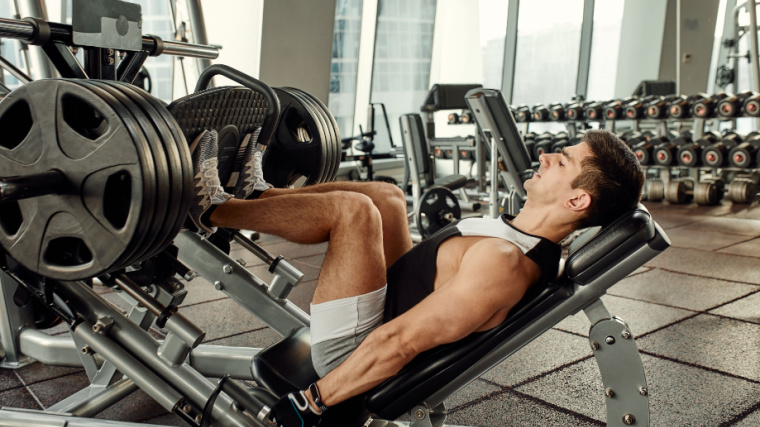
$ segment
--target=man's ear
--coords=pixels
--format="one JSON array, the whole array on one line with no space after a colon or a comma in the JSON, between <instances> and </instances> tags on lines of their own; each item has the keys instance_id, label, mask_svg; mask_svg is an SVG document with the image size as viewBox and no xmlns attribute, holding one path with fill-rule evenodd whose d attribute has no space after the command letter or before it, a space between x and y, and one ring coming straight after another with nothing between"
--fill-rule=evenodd
<instances>
[{"instance_id":1,"label":"man's ear","mask_svg":"<svg viewBox=\"0 0 760 427\"><path fill-rule=\"evenodd\" d=\"M577 187L573 192L573 196L569 198L565 201L564 206L569 209L576 212L585 210L589 207L591 202L591 198L590 194L586 191Z\"/></svg>"}]
</instances>

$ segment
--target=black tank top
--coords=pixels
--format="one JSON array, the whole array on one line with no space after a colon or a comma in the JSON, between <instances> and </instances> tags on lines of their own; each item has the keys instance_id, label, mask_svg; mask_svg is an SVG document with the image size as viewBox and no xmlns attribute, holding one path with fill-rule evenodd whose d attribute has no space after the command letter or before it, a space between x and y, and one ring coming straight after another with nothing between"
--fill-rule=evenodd
<instances>
[{"instance_id":1,"label":"black tank top","mask_svg":"<svg viewBox=\"0 0 760 427\"><path fill-rule=\"evenodd\" d=\"M438 249L442 242L451 237L460 236L481 236L501 238L514 244L529 258L540 267L541 277L536 285L550 281L557 276L561 252L560 246L545 238L524 233L509 223L512 217L505 214L498 218L468 218L451 224L417 245L397 260L387 271L387 291L384 315L384 322L387 322L407 311L433 292L436 272L436 262Z\"/></svg>"}]
</instances>

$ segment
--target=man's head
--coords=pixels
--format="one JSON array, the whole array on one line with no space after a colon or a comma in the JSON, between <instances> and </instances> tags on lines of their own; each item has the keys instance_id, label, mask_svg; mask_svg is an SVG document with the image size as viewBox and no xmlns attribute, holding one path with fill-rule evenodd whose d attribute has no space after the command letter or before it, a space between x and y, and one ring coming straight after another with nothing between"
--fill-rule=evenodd
<instances>
[{"instance_id":1,"label":"man's head","mask_svg":"<svg viewBox=\"0 0 760 427\"><path fill-rule=\"evenodd\" d=\"M550 206L561 207L573 218L573 228L577 229L598 225L607 225L626 211L632 209L639 201L644 179L642 168L632 151L618 138L612 133L602 130L587 131L578 145L566 147L561 154L543 154L540 159L541 167L534 177L524 183L531 201Z\"/></svg>"},{"instance_id":2,"label":"man's head","mask_svg":"<svg viewBox=\"0 0 760 427\"><path fill-rule=\"evenodd\" d=\"M583 189L591 195L591 201L585 217L576 223L577 228L609 224L625 212L635 207L640 200L641 193L645 178L640 164L632 151L616 136L610 132L603 130L594 130L586 132L582 139L589 147L592 155L584 159L581 174L571 182L571 187L575 189Z\"/></svg>"}]
</instances>

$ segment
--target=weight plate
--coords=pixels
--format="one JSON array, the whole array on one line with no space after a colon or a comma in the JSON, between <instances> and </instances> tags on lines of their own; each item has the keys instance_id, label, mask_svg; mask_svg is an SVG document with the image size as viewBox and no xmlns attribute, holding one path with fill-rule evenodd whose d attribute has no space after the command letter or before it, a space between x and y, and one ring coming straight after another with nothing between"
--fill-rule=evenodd
<instances>
[{"instance_id":1,"label":"weight plate","mask_svg":"<svg viewBox=\"0 0 760 427\"><path fill-rule=\"evenodd\" d=\"M60 280L76 280L92 277L107 271L131 249L135 233L141 229L142 221L153 213L146 201L154 199L155 172L151 167L153 160L147 143L134 138L131 125L103 99L75 83L61 80L42 80L32 82L10 93L0 103L0 123L18 123L26 132L13 133L19 142L5 138L0 151L0 174L7 176L29 176L55 169L65 174L66 180L60 193L41 196L4 204L0 218L0 242L10 255L25 267L44 276ZM20 163L15 159L37 157L33 163ZM15 143L14 154L9 154L8 146Z\"/></svg>"},{"instance_id":2,"label":"weight plate","mask_svg":"<svg viewBox=\"0 0 760 427\"><path fill-rule=\"evenodd\" d=\"M145 254L152 251L156 242L161 236L162 230L170 205L171 184L169 167L164 150L155 131L142 111L122 93L116 89L105 85L101 82L96 80L80 80L76 82L86 87L109 103L125 120L132 120L136 139L144 138L147 142L153 155L153 159L156 176L156 180L153 184L156 189L156 196L153 202L155 206L155 211L152 217L145 219L149 226L145 235L139 236L134 247L134 252L127 254L119 260L119 264L115 267L122 268L132 264L143 258Z\"/></svg>"},{"instance_id":3,"label":"weight plate","mask_svg":"<svg viewBox=\"0 0 760 427\"><path fill-rule=\"evenodd\" d=\"M730 183L728 187L728 194L733 203L742 204L754 201L757 191L757 185L752 181L744 179L736 179Z\"/></svg>"},{"instance_id":4,"label":"weight plate","mask_svg":"<svg viewBox=\"0 0 760 427\"><path fill-rule=\"evenodd\" d=\"M160 137L168 160L171 182L170 188L172 192L170 199L170 210L167 215L167 219L163 226L159 241L153 251L149 256L153 256L164 249L174 238L182 226L187 216L192 195L192 165L190 160L188 147L184 139L177 141L171 131L170 126L165 119L172 117L160 103L153 104L146 98L153 98L146 92L140 94L138 88L124 83L106 82L120 90L139 106L149 119Z\"/></svg>"},{"instance_id":5,"label":"weight plate","mask_svg":"<svg viewBox=\"0 0 760 427\"><path fill-rule=\"evenodd\" d=\"M665 198L668 202L676 204L681 204L687 202L689 198L687 194L688 184L684 181L671 181L665 189Z\"/></svg>"},{"instance_id":6,"label":"weight plate","mask_svg":"<svg viewBox=\"0 0 760 427\"><path fill-rule=\"evenodd\" d=\"M458 201L452 192L444 187L433 187L424 193L420 200L419 207L415 215L415 220L417 228L423 238L429 237L442 228L456 220L461 219L461 210Z\"/></svg>"},{"instance_id":7,"label":"weight plate","mask_svg":"<svg viewBox=\"0 0 760 427\"><path fill-rule=\"evenodd\" d=\"M662 201L665 196L665 190L664 183L662 180L655 178L647 181L647 196L648 200L653 201Z\"/></svg>"},{"instance_id":8,"label":"weight plate","mask_svg":"<svg viewBox=\"0 0 760 427\"><path fill-rule=\"evenodd\" d=\"M337 122L327 106L323 102L313 95L307 92L302 92L308 97L314 101L319 106L327 120L328 126L333 135L333 149L335 154L333 162L333 169L332 173L328 175L327 183L334 180L340 166L342 153L342 144L339 129Z\"/></svg>"},{"instance_id":9,"label":"weight plate","mask_svg":"<svg viewBox=\"0 0 760 427\"><path fill-rule=\"evenodd\" d=\"M698 205L714 205L718 203L722 197L722 193L719 193L719 187L715 183L709 182L696 182L693 192L694 200Z\"/></svg>"},{"instance_id":10,"label":"weight plate","mask_svg":"<svg viewBox=\"0 0 760 427\"><path fill-rule=\"evenodd\" d=\"M332 171L332 159L334 158L333 145L330 140L331 136L326 120L316 104L309 98L305 96L303 92L292 88L284 87L280 89L288 93L300 102L309 112L318 126L319 131L319 135L322 139L322 144L324 151L324 157L325 161L322 173L319 178L318 183L326 182L326 178Z\"/></svg>"},{"instance_id":11,"label":"weight plate","mask_svg":"<svg viewBox=\"0 0 760 427\"><path fill-rule=\"evenodd\" d=\"M306 185L316 184L324 173L325 159L324 141L320 139L318 125L308 110L294 97L280 89L274 89L279 99L281 107L278 125L265 153L263 161L263 168L266 181L276 187L287 187L302 177L306 178Z\"/></svg>"},{"instance_id":12,"label":"weight plate","mask_svg":"<svg viewBox=\"0 0 760 427\"><path fill-rule=\"evenodd\" d=\"M172 234L176 235L183 225L187 217L192 199L193 175L194 175L192 166L191 155L188 144L182 132L180 132L180 127L174 117L160 101L145 91L123 82L116 82L116 83L130 88L137 94L141 96L145 99L153 106L155 110L163 119L175 142L174 146L177 150L182 170L181 180L182 196L177 222L174 226Z\"/></svg>"}]
</instances>

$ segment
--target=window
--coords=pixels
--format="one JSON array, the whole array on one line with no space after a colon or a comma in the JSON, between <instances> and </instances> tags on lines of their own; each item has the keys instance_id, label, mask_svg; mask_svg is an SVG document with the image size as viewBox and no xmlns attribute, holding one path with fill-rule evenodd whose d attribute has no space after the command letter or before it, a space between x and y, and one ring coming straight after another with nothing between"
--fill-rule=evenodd
<instances>
[{"instance_id":1,"label":"window","mask_svg":"<svg viewBox=\"0 0 760 427\"><path fill-rule=\"evenodd\" d=\"M624 4L624 0L607 0L595 2L591 53L586 100L606 100L615 98L615 89L619 50Z\"/></svg>"},{"instance_id":2,"label":"window","mask_svg":"<svg viewBox=\"0 0 760 427\"><path fill-rule=\"evenodd\" d=\"M498 0L480 0L479 4L480 24L480 39L483 62L483 86L487 88L501 88L502 84L507 17L508 1Z\"/></svg>"},{"instance_id":3,"label":"window","mask_svg":"<svg viewBox=\"0 0 760 427\"><path fill-rule=\"evenodd\" d=\"M419 111L428 91L436 4L435 0L422 0L411 2L404 0L378 0L378 10L371 92L371 102L385 104L394 142L400 146L400 134L398 126L398 118L403 114ZM376 126L377 134L374 140L377 154L390 152L390 140L385 133L385 126Z\"/></svg>"},{"instance_id":4,"label":"window","mask_svg":"<svg viewBox=\"0 0 760 427\"><path fill-rule=\"evenodd\" d=\"M547 0L539 2L520 2L518 22L518 33L512 103L516 105L559 102L569 102L575 93L580 45L581 30L583 15L583 0Z\"/></svg>"},{"instance_id":5,"label":"window","mask_svg":"<svg viewBox=\"0 0 760 427\"><path fill-rule=\"evenodd\" d=\"M362 0L337 0L336 4L334 37L330 79L330 92L328 98L328 107L338 123L340 135L353 135L353 122L356 93L357 75L361 22Z\"/></svg>"}]
</instances>

